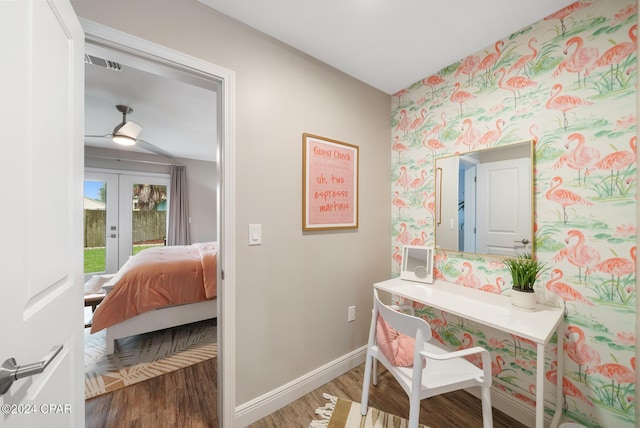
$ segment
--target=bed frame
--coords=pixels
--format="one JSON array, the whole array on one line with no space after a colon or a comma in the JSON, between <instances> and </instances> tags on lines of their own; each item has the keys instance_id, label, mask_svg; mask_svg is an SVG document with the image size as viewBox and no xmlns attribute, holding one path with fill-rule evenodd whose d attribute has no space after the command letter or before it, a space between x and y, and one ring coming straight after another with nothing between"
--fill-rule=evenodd
<instances>
[{"instance_id":1,"label":"bed frame","mask_svg":"<svg viewBox=\"0 0 640 428\"><path fill-rule=\"evenodd\" d=\"M213 299L195 303L182 305L178 305L157 309L143 313L107 328L106 331L106 354L113 354L115 349L115 341L118 339L135 335L169 328L217 317L217 299Z\"/></svg>"}]
</instances>

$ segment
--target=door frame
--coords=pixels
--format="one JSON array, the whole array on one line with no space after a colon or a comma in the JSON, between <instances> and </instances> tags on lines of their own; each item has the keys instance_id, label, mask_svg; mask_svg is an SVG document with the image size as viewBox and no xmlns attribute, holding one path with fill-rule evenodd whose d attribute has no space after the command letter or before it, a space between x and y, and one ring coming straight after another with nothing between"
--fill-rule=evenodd
<instances>
[{"instance_id":1,"label":"door frame","mask_svg":"<svg viewBox=\"0 0 640 428\"><path fill-rule=\"evenodd\" d=\"M235 72L188 55L83 18L79 18L87 42L91 42L139 56L146 56L158 62L180 67L197 72L219 82L221 88L218 98L218 142L216 152L216 166L219 185L217 195L217 224L219 245L218 276L219 287L217 300L219 353L218 358L218 418L221 426L233 427L236 419L235 362L234 358L235 352L235 241L235 183L234 179L235 163Z\"/></svg>"}]
</instances>

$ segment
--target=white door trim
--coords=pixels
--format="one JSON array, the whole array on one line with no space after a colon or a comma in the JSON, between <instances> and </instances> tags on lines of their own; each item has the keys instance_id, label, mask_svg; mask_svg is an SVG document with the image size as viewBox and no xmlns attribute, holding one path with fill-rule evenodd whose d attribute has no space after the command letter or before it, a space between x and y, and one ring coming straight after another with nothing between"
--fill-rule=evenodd
<instances>
[{"instance_id":1,"label":"white door trim","mask_svg":"<svg viewBox=\"0 0 640 428\"><path fill-rule=\"evenodd\" d=\"M218 284L221 284L218 296L218 338L219 342L218 369L218 396L219 422L223 427L234 427L236 422L235 387L235 339L234 334L235 302L235 183L233 174L235 170L235 75L232 71L202 60L97 23L79 18L85 33L86 40L102 43L126 51L134 51L146 54L162 62L169 62L187 67L220 80L221 86L219 115L218 122L220 126L216 159L220 189L217 196L219 237L220 245L220 259L218 263ZM220 276L224 273L224 279Z\"/></svg>"}]
</instances>

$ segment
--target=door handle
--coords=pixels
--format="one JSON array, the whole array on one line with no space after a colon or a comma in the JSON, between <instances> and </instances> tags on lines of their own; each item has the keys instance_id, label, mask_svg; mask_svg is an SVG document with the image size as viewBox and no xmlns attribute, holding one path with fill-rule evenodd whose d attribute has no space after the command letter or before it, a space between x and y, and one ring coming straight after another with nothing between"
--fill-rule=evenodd
<instances>
[{"instance_id":1,"label":"door handle","mask_svg":"<svg viewBox=\"0 0 640 428\"><path fill-rule=\"evenodd\" d=\"M524 245L526 245L530 243L530 241L526 238L521 239L523 240L518 241L514 241L514 243L520 243Z\"/></svg>"},{"instance_id":2,"label":"door handle","mask_svg":"<svg viewBox=\"0 0 640 428\"><path fill-rule=\"evenodd\" d=\"M0 395L5 394L9 389L15 380L31 376L42 373L55 357L59 354L63 347L63 345L58 345L53 347L45 357L39 362L21 366L17 364L16 360L13 358L6 359L0 367Z\"/></svg>"}]
</instances>

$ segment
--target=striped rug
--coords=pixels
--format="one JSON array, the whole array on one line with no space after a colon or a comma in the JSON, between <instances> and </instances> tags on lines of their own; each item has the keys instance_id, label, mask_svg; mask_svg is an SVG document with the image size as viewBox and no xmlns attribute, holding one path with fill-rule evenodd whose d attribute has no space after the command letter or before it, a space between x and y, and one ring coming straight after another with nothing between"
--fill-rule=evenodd
<instances>
[{"instance_id":1,"label":"striped rug","mask_svg":"<svg viewBox=\"0 0 640 428\"><path fill-rule=\"evenodd\" d=\"M358 403L343 399L323 393L323 397L328 400L326 405L314 411L321 418L312 421L308 428L408 428L408 422L406 419L387 413L371 407L368 407L367 415L363 416L360 413L360 403ZM419 424L419 428L428 428L426 425Z\"/></svg>"},{"instance_id":2,"label":"striped rug","mask_svg":"<svg viewBox=\"0 0 640 428\"><path fill-rule=\"evenodd\" d=\"M147 333L118 340L115 353L106 356L105 330L90 335L89 328L85 329L85 400L167 373L213 358L217 356L217 337L216 320L212 319L151 333Z\"/></svg>"}]
</instances>

